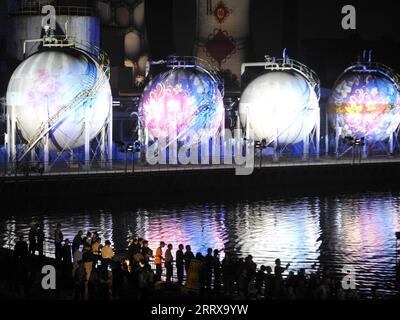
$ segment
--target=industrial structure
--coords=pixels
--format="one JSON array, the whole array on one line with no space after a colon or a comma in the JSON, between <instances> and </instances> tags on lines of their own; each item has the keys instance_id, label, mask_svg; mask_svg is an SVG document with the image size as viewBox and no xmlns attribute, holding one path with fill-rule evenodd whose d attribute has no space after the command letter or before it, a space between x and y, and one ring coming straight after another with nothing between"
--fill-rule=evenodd
<instances>
[{"instance_id":1,"label":"industrial structure","mask_svg":"<svg viewBox=\"0 0 400 320\"><path fill-rule=\"evenodd\" d=\"M95 46L74 39L67 34L63 36L55 36L51 25L44 25L45 34L43 38L25 40L23 46L23 55L26 55L27 43L39 44L38 51L30 56L20 64L13 74L8 85L6 104L6 125L7 129L5 144L8 171L15 172L28 167L47 172L54 166L63 163L67 167L83 165L87 171L96 161L100 167L112 166L112 97L109 82L109 62L107 54Z\"/></svg>"},{"instance_id":2,"label":"industrial structure","mask_svg":"<svg viewBox=\"0 0 400 320\"><path fill-rule=\"evenodd\" d=\"M319 108L320 88L319 79L313 71L301 63L289 58L284 50L283 57L279 59L266 56L265 61L258 63L243 63L242 68L242 75L250 68L261 67L265 70L253 80L244 90L240 100L239 115L242 126L246 132L247 139L254 137L255 141L262 141L264 148L272 147L274 160L278 160L281 153L289 147L301 143L303 147L303 159L308 159L311 143L315 148L315 155L319 159L320 133L320 112Z\"/></svg>"},{"instance_id":3,"label":"industrial structure","mask_svg":"<svg viewBox=\"0 0 400 320\"><path fill-rule=\"evenodd\" d=\"M275 161L293 158L319 161L323 150L326 157L341 158L362 149L362 155L394 155L398 147L398 133L400 122L400 108L399 77L393 69L374 61L364 52L364 57L344 71L337 80L332 91L322 87L317 73L304 64L289 58L285 48L282 59L266 56L263 62L249 63L250 12L252 5L251 0L193 1L196 16L190 56L166 55L160 60L151 56L146 6L151 1L137 0L114 1L110 0L83 1L20 0L7 2L8 18L5 50L7 59L0 53L0 70L7 69L8 75L1 74L8 84L0 83L0 88L7 87L0 97L1 115L0 127L4 134L0 144L0 162L4 164L4 172L13 173L25 166L44 172L68 169L110 168L120 161L134 161L135 153L145 154L145 148L162 139L167 141L167 148L172 142L187 143L189 131L198 133L198 140L211 139L224 134L224 128L241 130L245 138L239 143L252 142L260 151L260 158L266 154ZM54 12L49 11L48 4L54 8ZM283 8L291 8L286 1Z\"/></svg>"},{"instance_id":4,"label":"industrial structure","mask_svg":"<svg viewBox=\"0 0 400 320\"><path fill-rule=\"evenodd\" d=\"M380 63L372 61L372 52L364 51L363 56L357 62L346 69L338 78L328 102L328 108L329 118L335 139L335 154L339 157L349 151L354 149L355 145L362 149L362 157L367 157L368 151L376 153L393 154L398 140L398 131L400 123L400 93L399 89L400 79L394 70Z\"/></svg>"},{"instance_id":5,"label":"industrial structure","mask_svg":"<svg viewBox=\"0 0 400 320\"><path fill-rule=\"evenodd\" d=\"M225 130L225 116L223 100L224 91L223 82L217 71L204 61L194 57L179 57L171 56L164 61L153 62L159 64L165 64L168 70L154 77L144 90L139 107L139 118L142 125L145 147L151 142L163 140L167 147L175 142L183 142L195 144L213 139Z\"/></svg>"},{"instance_id":6,"label":"industrial structure","mask_svg":"<svg viewBox=\"0 0 400 320\"><path fill-rule=\"evenodd\" d=\"M222 1L218 0L196 0L197 5L196 36L194 48L194 54L200 58L208 61L215 67L221 70L224 75L225 82L229 82L231 88L239 89L240 83L240 65L246 61L248 53L248 44L250 36L250 0L243 0L239 1L233 0L226 0Z\"/></svg>"}]
</instances>

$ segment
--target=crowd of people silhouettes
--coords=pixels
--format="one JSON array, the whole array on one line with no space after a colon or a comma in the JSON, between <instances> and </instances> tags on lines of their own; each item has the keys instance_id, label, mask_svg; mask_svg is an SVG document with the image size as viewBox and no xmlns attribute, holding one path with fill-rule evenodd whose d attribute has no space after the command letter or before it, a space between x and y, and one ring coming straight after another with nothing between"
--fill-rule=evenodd
<instances>
[{"instance_id":1,"label":"crowd of people silhouettes","mask_svg":"<svg viewBox=\"0 0 400 320\"><path fill-rule=\"evenodd\" d=\"M258 268L251 255L244 258L237 257L231 252L225 252L223 259L220 258L221 250L209 248L204 256L199 252L194 255L190 245L180 244L174 253L172 245L161 241L155 252L149 247L149 242L142 238L134 238L123 257L117 259L109 240L103 241L97 232L78 232L72 241L63 237L60 223L54 231L55 265L57 272L57 293L61 290L69 292L68 297L79 300L94 299L150 299L156 290L172 291L179 295L184 292L206 298L230 297L237 299L271 300L276 299L360 299L359 294L354 290L344 290L339 278L327 269L306 274L305 269L301 269L296 273L290 269L290 262L283 266L280 259L276 259L274 268L262 265ZM19 285L23 284L25 294L29 291L35 281L31 258L44 259L44 230L37 224L30 229L27 243L21 235L15 245L12 266L15 274L10 283L11 289L19 290ZM371 294L373 298L379 298L377 289L372 287ZM34 256L38 252L38 257Z\"/></svg>"}]
</instances>

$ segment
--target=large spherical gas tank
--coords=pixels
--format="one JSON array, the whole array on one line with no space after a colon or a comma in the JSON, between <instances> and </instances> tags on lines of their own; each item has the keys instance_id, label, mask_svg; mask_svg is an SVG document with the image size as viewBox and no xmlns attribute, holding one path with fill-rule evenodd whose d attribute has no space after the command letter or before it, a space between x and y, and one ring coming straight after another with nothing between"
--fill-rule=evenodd
<instances>
[{"instance_id":1,"label":"large spherical gas tank","mask_svg":"<svg viewBox=\"0 0 400 320\"><path fill-rule=\"evenodd\" d=\"M108 81L98 64L87 55L79 51L70 49L62 51L54 49L38 52L22 62L14 72L9 83L7 93L7 105L12 108L16 119L18 128L25 139L29 141L36 136L42 127L47 125L49 119L56 119L68 105L75 105L49 133L51 150L62 150L66 148L72 149L83 145L85 140L85 116L89 125L89 138L93 139L102 129L109 114L109 108L112 101L111 89ZM90 97L76 98L83 92L89 92L101 75L104 80L98 89Z\"/></svg>"},{"instance_id":2,"label":"large spherical gas tank","mask_svg":"<svg viewBox=\"0 0 400 320\"><path fill-rule=\"evenodd\" d=\"M304 136L310 134L317 123L319 116L319 112L318 97L308 81L302 76L296 73L280 71L275 71L264 74L258 77L247 86L242 95L239 108L241 123L245 128L248 124L253 132L256 140L261 140L265 139L269 143L273 142L277 136L279 144L294 144L303 140Z\"/></svg>"},{"instance_id":3,"label":"large spherical gas tank","mask_svg":"<svg viewBox=\"0 0 400 320\"><path fill-rule=\"evenodd\" d=\"M199 139L215 136L224 118L224 113L223 98L216 82L206 74L193 68L184 69L182 68L175 68L158 75L148 84L143 93L140 105L140 112L141 118L151 138L169 138L169 140L182 140L186 139L189 132L195 132Z\"/></svg>"},{"instance_id":4,"label":"large spherical gas tank","mask_svg":"<svg viewBox=\"0 0 400 320\"><path fill-rule=\"evenodd\" d=\"M356 138L366 138L370 141L381 141L386 139L396 130L400 123L400 98L398 89L395 83L389 78L376 72L347 72L337 81L329 100L329 111L331 124L338 129L342 137L350 136Z\"/></svg>"}]
</instances>

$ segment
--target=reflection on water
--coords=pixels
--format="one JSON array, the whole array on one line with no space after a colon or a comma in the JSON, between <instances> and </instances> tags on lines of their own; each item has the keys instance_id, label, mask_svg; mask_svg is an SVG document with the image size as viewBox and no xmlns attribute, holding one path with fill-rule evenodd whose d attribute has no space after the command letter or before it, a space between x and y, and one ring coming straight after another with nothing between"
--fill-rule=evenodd
<instances>
[{"instance_id":1,"label":"reflection on water","mask_svg":"<svg viewBox=\"0 0 400 320\"><path fill-rule=\"evenodd\" d=\"M91 231L98 230L103 240L110 239L117 252L122 255L132 237L137 236L149 239L151 249L155 249L161 239L177 247L179 243L191 244L193 251L205 253L208 247L233 251L240 256L252 254L258 264L273 265L274 260L279 257L284 263L291 262L293 269L306 268L310 273L326 266L340 273L343 265L352 265L357 272L357 283L360 290L364 291L374 284L385 290L393 290L395 285L395 232L400 230L400 193L370 193L363 194L301 198L273 199L251 202L195 204L184 206L145 209L143 208L120 212L90 212L58 213L30 215L2 216L0 220L1 245L5 247L13 247L17 234L21 232L27 235L31 225L37 222L43 224L46 236L45 253L52 256L53 250L52 236L57 223L61 223L65 238L72 239L78 230Z\"/></svg>"}]
</instances>

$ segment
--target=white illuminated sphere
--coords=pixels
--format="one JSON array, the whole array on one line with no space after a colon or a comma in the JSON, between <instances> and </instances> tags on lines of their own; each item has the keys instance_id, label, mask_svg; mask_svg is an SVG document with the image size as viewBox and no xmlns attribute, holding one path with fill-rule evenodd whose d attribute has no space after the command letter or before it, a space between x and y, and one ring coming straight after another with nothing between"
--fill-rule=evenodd
<instances>
[{"instance_id":1,"label":"white illuminated sphere","mask_svg":"<svg viewBox=\"0 0 400 320\"><path fill-rule=\"evenodd\" d=\"M314 90L306 79L299 74L279 71L267 73L258 77L250 83L244 91L241 97L239 109L241 123L245 128L248 124L253 133L256 140L261 140L266 139L268 144L274 141L277 135L279 144L294 144L302 141L305 136L311 133L319 119L319 109L318 98Z\"/></svg>"},{"instance_id":2,"label":"white illuminated sphere","mask_svg":"<svg viewBox=\"0 0 400 320\"><path fill-rule=\"evenodd\" d=\"M17 121L17 126L24 138L28 141L36 135L41 126L65 106L69 104L81 92L92 87L99 75L103 72L95 61L78 50L48 50L37 53L22 62L14 72L9 83L7 93L7 105L12 108ZM85 111L88 120L89 128L89 139L93 139L102 129L108 117L110 105L112 101L111 89L109 83L106 79L95 95L90 98L79 99L79 104L53 129L49 133L50 149L60 151L66 148L72 149L84 145L85 139Z\"/></svg>"}]
</instances>

